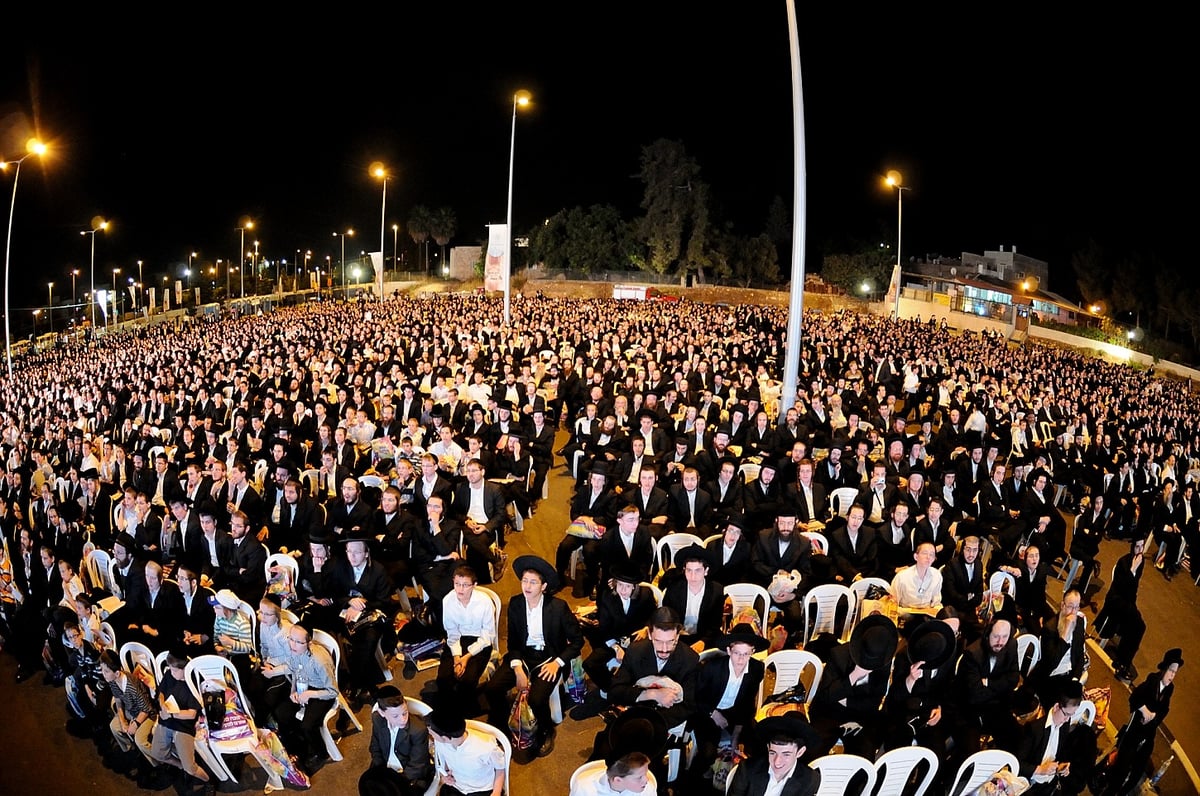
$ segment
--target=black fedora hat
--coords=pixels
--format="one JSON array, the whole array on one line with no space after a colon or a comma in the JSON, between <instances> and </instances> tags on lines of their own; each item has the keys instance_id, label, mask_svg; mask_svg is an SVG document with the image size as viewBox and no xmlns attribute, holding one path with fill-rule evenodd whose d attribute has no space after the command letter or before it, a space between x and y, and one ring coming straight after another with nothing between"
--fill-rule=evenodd
<instances>
[{"instance_id":1,"label":"black fedora hat","mask_svg":"<svg viewBox=\"0 0 1200 796\"><path fill-rule=\"evenodd\" d=\"M798 709L780 715L767 717L757 722L758 737L767 744L783 741L791 741L804 748L809 752L821 748L821 738L804 717L802 712Z\"/></svg>"},{"instance_id":2,"label":"black fedora hat","mask_svg":"<svg viewBox=\"0 0 1200 796\"><path fill-rule=\"evenodd\" d=\"M706 567L711 567L711 560L706 548L693 542L693 543L676 551L673 557L673 562L675 566L682 569L686 562L695 560L700 562Z\"/></svg>"},{"instance_id":3,"label":"black fedora hat","mask_svg":"<svg viewBox=\"0 0 1200 796\"><path fill-rule=\"evenodd\" d=\"M939 620L922 621L912 633L908 643L909 658L911 662L924 661L926 671L941 668L949 662L956 649L956 638L953 631L946 622Z\"/></svg>"},{"instance_id":4,"label":"black fedora hat","mask_svg":"<svg viewBox=\"0 0 1200 796\"><path fill-rule=\"evenodd\" d=\"M874 614L863 619L855 626L849 642L851 658L856 665L868 670L874 670L891 665L898 645L899 633L897 626L889 617L879 614Z\"/></svg>"},{"instance_id":5,"label":"black fedora hat","mask_svg":"<svg viewBox=\"0 0 1200 796\"><path fill-rule=\"evenodd\" d=\"M769 646L768 640L761 636L750 623L742 622L732 627L729 632L723 635L718 645L720 649L725 649L734 644L747 644L753 647L756 652L761 652Z\"/></svg>"},{"instance_id":6,"label":"black fedora hat","mask_svg":"<svg viewBox=\"0 0 1200 796\"><path fill-rule=\"evenodd\" d=\"M610 575L614 581L617 581L637 585L641 584L641 578L638 573L629 566L625 564L616 564L610 571Z\"/></svg>"},{"instance_id":7,"label":"black fedora hat","mask_svg":"<svg viewBox=\"0 0 1200 796\"><path fill-rule=\"evenodd\" d=\"M1173 648L1166 651L1162 660L1157 667L1158 671L1164 671L1172 665L1176 665L1181 668L1184 663L1181 648Z\"/></svg>"},{"instance_id":8,"label":"black fedora hat","mask_svg":"<svg viewBox=\"0 0 1200 796\"><path fill-rule=\"evenodd\" d=\"M653 760L661 756L666 747L669 734L669 729L663 716L655 709L635 705L623 711L609 724L606 732L610 750L604 761L609 765L629 753L635 751L644 753Z\"/></svg>"},{"instance_id":9,"label":"black fedora hat","mask_svg":"<svg viewBox=\"0 0 1200 796\"><path fill-rule=\"evenodd\" d=\"M535 571L547 585L548 590L552 591L558 588L558 576L554 567L544 559L535 555L528 554L517 557L513 562L512 569L519 580L524 573L529 570Z\"/></svg>"}]
</instances>

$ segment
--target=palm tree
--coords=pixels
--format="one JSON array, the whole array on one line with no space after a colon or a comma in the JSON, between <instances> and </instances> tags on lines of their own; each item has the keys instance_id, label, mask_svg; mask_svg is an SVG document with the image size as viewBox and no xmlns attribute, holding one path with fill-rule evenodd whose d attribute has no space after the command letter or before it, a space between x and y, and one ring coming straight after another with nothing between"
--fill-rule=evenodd
<instances>
[{"instance_id":1,"label":"palm tree","mask_svg":"<svg viewBox=\"0 0 1200 796\"><path fill-rule=\"evenodd\" d=\"M441 249L443 268L446 264L445 253L445 247L456 231L457 220L453 209L448 207L440 207L431 216L428 232Z\"/></svg>"},{"instance_id":2,"label":"palm tree","mask_svg":"<svg viewBox=\"0 0 1200 796\"><path fill-rule=\"evenodd\" d=\"M427 244L433 219L431 211L425 205L417 205L412 208L407 224L410 236L418 246ZM428 249L425 245L425 269L428 277Z\"/></svg>"}]
</instances>

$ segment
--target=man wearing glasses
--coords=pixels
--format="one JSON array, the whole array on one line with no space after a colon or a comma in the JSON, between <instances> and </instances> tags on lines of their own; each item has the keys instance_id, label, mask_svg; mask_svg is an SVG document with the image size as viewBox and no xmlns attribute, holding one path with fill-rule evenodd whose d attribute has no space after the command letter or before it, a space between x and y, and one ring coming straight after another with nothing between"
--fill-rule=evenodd
<instances>
[{"instance_id":1,"label":"man wearing glasses","mask_svg":"<svg viewBox=\"0 0 1200 796\"><path fill-rule=\"evenodd\" d=\"M1077 680L1070 680L1064 684L1054 705L1048 710L1044 720L1036 720L1027 725L1017 751L1020 764L1020 775L1031 781L1030 794L1080 794L1091 776L1092 767L1097 755L1096 737L1091 727L1074 721L1083 697L1082 686Z\"/></svg>"}]
</instances>

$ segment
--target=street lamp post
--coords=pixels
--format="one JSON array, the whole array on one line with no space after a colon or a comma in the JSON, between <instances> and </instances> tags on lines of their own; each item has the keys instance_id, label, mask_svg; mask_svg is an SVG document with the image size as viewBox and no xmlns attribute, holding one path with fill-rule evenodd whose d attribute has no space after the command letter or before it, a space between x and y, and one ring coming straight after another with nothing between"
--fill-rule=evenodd
<instances>
[{"instance_id":1,"label":"street lamp post","mask_svg":"<svg viewBox=\"0 0 1200 796\"><path fill-rule=\"evenodd\" d=\"M256 240L254 243L254 250L252 254L251 270L253 281L254 294L258 295L257 286L258 288L257 259L259 251L260 242Z\"/></svg>"},{"instance_id":2,"label":"street lamp post","mask_svg":"<svg viewBox=\"0 0 1200 796\"><path fill-rule=\"evenodd\" d=\"M520 90L513 95L513 103L511 132L506 224L506 273L504 274L503 315L505 325L510 324L510 286L512 271L513 256L512 247L513 239L512 224L513 178L515 151L515 137L517 109L528 105L531 99L530 91Z\"/></svg>"},{"instance_id":3,"label":"street lamp post","mask_svg":"<svg viewBox=\"0 0 1200 796\"><path fill-rule=\"evenodd\" d=\"M5 348L8 375L11 382L12 374L11 341L10 334L9 283L11 248L11 237L15 208L15 204L21 164L32 155L43 156L47 150L46 145L37 139L30 139L26 144L27 154L12 162L15 168L6 243L5 277ZM0 170L7 170L8 161L0 161Z\"/></svg>"},{"instance_id":4,"label":"street lamp post","mask_svg":"<svg viewBox=\"0 0 1200 796\"><path fill-rule=\"evenodd\" d=\"M192 272L192 261L197 255L195 251L189 253L188 260L188 265L185 274L185 288L189 287L188 282L190 280L190 276Z\"/></svg>"},{"instance_id":5,"label":"street lamp post","mask_svg":"<svg viewBox=\"0 0 1200 796\"><path fill-rule=\"evenodd\" d=\"M235 230L240 233L239 246L239 266L244 266L244 263L246 251L244 245L244 235L245 229L254 229L254 221L247 219L243 219ZM240 274L241 286L240 293L244 299L244 268L240 268ZM229 297L229 286L228 269L227 271L227 286L226 301Z\"/></svg>"},{"instance_id":6,"label":"street lamp post","mask_svg":"<svg viewBox=\"0 0 1200 796\"><path fill-rule=\"evenodd\" d=\"M53 292L54 282L48 282L48 307L49 331L53 333Z\"/></svg>"},{"instance_id":7,"label":"street lamp post","mask_svg":"<svg viewBox=\"0 0 1200 796\"><path fill-rule=\"evenodd\" d=\"M95 334L95 308L96 298L95 275L95 236L98 231L106 230L108 225L107 221L99 221L98 225L94 220L92 229L81 231L81 235L91 235L90 248L90 315L92 334Z\"/></svg>"},{"instance_id":8,"label":"street lamp post","mask_svg":"<svg viewBox=\"0 0 1200 796\"><path fill-rule=\"evenodd\" d=\"M398 272L397 262L398 252L398 229L399 225L394 223L392 226L393 232L393 279Z\"/></svg>"},{"instance_id":9,"label":"street lamp post","mask_svg":"<svg viewBox=\"0 0 1200 796\"><path fill-rule=\"evenodd\" d=\"M120 268L113 268L113 279L112 302L112 316L114 328L117 323L117 307L118 297L117 278L121 270Z\"/></svg>"},{"instance_id":10,"label":"street lamp post","mask_svg":"<svg viewBox=\"0 0 1200 796\"><path fill-rule=\"evenodd\" d=\"M902 266L901 252L902 232L902 204L903 192L910 189L902 184L902 176L900 172L895 170L890 170L885 178L885 182L888 186L896 188L897 192L898 208L897 253L896 264L898 268ZM896 298L896 310L898 313L898 303L899 295Z\"/></svg>"},{"instance_id":11,"label":"street lamp post","mask_svg":"<svg viewBox=\"0 0 1200 796\"><path fill-rule=\"evenodd\" d=\"M76 279L80 272L78 269L71 269L72 287L72 318L74 318L74 309L77 302Z\"/></svg>"},{"instance_id":12,"label":"street lamp post","mask_svg":"<svg viewBox=\"0 0 1200 796\"><path fill-rule=\"evenodd\" d=\"M385 216L386 212L386 201L388 176L386 170L382 164L374 164L371 171L375 177L381 179L382 183L381 217L380 236L380 265L377 277L379 298L382 299L384 282L383 277L384 243L386 224Z\"/></svg>"},{"instance_id":13,"label":"street lamp post","mask_svg":"<svg viewBox=\"0 0 1200 796\"><path fill-rule=\"evenodd\" d=\"M143 274L143 260L137 260L138 270L138 289L134 309L135 311L141 308L144 303L144 298L142 294L142 285L144 285Z\"/></svg>"},{"instance_id":14,"label":"street lamp post","mask_svg":"<svg viewBox=\"0 0 1200 796\"><path fill-rule=\"evenodd\" d=\"M343 296L343 300L345 300L346 282L345 257L345 237L354 235L353 229L349 229L344 233L334 232L333 237L341 237L341 259L340 263L342 280Z\"/></svg>"}]
</instances>

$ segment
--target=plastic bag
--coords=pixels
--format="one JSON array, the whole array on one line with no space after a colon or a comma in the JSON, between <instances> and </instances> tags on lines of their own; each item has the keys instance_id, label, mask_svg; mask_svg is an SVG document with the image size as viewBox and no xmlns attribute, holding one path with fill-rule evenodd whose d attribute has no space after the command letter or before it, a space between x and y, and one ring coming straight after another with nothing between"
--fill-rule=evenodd
<instances>
[{"instance_id":1,"label":"plastic bag","mask_svg":"<svg viewBox=\"0 0 1200 796\"><path fill-rule=\"evenodd\" d=\"M713 788L722 792L726 790L728 778L735 766L745 759L743 755L733 749L725 748L720 750L711 768Z\"/></svg>"},{"instance_id":2,"label":"plastic bag","mask_svg":"<svg viewBox=\"0 0 1200 796\"><path fill-rule=\"evenodd\" d=\"M564 687L571 700L577 704L581 704L586 697L587 693L586 679L581 656L577 656L570 662L570 669L564 681Z\"/></svg>"},{"instance_id":3,"label":"plastic bag","mask_svg":"<svg viewBox=\"0 0 1200 796\"><path fill-rule=\"evenodd\" d=\"M1084 693L1084 698L1093 702L1095 706L1095 715L1092 726L1097 733L1102 732L1106 729L1111 697L1111 690L1110 686L1087 688Z\"/></svg>"},{"instance_id":4,"label":"plastic bag","mask_svg":"<svg viewBox=\"0 0 1200 796\"><path fill-rule=\"evenodd\" d=\"M532 760L536 753L537 722L528 701L528 690L520 690L513 702L508 721L508 728L512 737L513 757L519 762Z\"/></svg>"}]
</instances>

